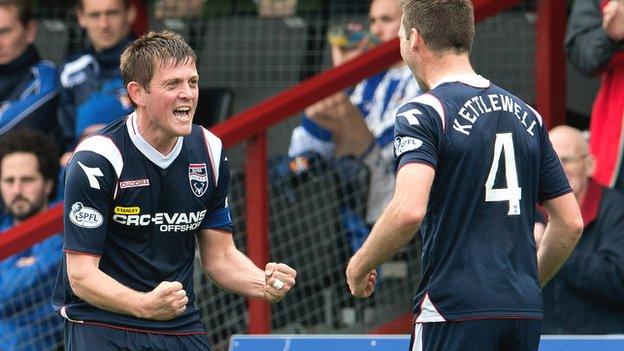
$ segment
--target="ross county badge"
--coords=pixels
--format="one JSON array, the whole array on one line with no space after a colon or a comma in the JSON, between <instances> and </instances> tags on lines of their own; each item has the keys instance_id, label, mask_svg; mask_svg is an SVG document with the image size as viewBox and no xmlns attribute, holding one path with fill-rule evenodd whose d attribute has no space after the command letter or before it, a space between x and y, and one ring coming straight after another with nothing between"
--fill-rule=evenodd
<instances>
[{"instance_id":1,"label":"ross county badge","mask_svg":"<svg viewBox=\"0 0 624 351\"><path fill-rule=\"evenodd\" d=\"M208 182L207 167L205 163L199 164L189 164L189 181L191 188L193 192L197 197L201 197L206 191L208 187Z\"/></svg>"}]
</instances>

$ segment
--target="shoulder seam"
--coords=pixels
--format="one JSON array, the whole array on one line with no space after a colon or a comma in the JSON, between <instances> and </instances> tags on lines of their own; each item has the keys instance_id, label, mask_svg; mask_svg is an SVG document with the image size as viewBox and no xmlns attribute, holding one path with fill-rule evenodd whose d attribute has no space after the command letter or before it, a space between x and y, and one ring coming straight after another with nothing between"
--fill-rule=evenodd
<instances>
[{"instance_id":1,"label":"shoulder seam","mask_svg":"<svg viewBox=\"0 0 624 351\"><path fill-rule=\"evenodd\" d=\"M410 100L408 103L417 103L425 105L430 107L434 109L440 119L442 126L443 131L446 131L445 112L442 103L438 98L433 95L428 93L424 93Z\"/></svg>"},{"instance_id":2,"label":"shoulder seam","mask_svg":"<svg viewBox=\"0 0 624 351\"><path fill-rule=\"evenodd\" d=\"M76 147L75 154L81 151L90 151L104 157L111 165L114 169L118 179L123 171L123 158L116 144L108 137L100 135L95 135L84 140Z\"/></svg>"},{"instance_id":3,"label":"shoulder seam","mask_svg":"<svg viewBox=\"0 0 624 351\"><path fill-rule=\"evenodd\" d=\"M209 160L213 169L213 174L215 183L215 187L218 183L219 179L219 172L221 159L221 155L223 147L222 142L219 138L207 129L200 125L201 130L204 140Z\"/></svg>"}]
</instances>

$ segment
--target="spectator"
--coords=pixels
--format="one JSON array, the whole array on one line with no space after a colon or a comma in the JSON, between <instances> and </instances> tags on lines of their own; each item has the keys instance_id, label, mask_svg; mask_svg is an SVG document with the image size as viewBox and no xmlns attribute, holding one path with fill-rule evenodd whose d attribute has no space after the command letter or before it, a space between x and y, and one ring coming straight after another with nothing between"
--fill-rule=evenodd
<instances>
[{"instance_id":1,"label":"spectator","mask_svg":"<svg viewBox=\"0 0 624 351\"><path fill-rule=\"evenodd\" d=\"M624 333L624 303L621 298L624 294L624 196L618 191L598 185L590 178L594 167L593 157L588 152L588 145L579 131L568 126L561 126L553 129L550 134L553 147L560 159L582 213L585 229L580 241L563 267L544 288L544 315L543 334L603 334Z\"/></svg>"},{"instance_id":2,"label":"spectator","mask_svg":"<svg viewBox=\"0 0 624 351\"><path fill-rule=\"evenodd\" d=\"M60 124L63 132L64 144L64 151L69 151L75 146L75 142L83 136L116 119L130 113L133 109L124 86L119 68L121 52L133 39L130 32L131 26L136 17L136 10L129 0L78 0L76 6L76 12L79 25L85 30L90 44L82 51L69 57L61 69L60 80L62 86L61 93Z\"/></svg>"},{"instance_id":3,"label":"spectator","mask_svg":"<svg viewBox=\"0 0 624 351\"><path fill-rule=\"evenodd\" d=\"M394 184L393 159L393 134L395 115L398 108L421 91L407 66L401 61L385 71L367 79L358 84L350 94L342 91L316 103L306 109L301 124L293 132L288 155L293 157L309 152L315 152L326 158L351 156L360 158L371 171L370 190L365 221L369 226L374 223L391 197ZM383 42L396 39L402 15L399 0L372 0L369 15L371 33ZM331 48L334 66L338 66L364 52L370 43L370 39L364 38L354 50L344 50L333 44Z\"/></svg>"},{"instance_id":4,"label":"spectator","mask_svg":"<svg viewBox=\"0 0 624 351\"><path fill-rule=\"evenodd\" d=\"M596 160L596 169L593 176L598 183L624 191L624 168L622 164L622 152L624 145L623 121L624 113L624 0L576 0L573 5L566 34L565 44L568 58L573 65L582 73L588 75L601 73L602 77L600 89L594 103L590 124L590 137L591 151Z\"/></svg>"},{"instance_id":5,"label":"spectator","mask_svg":"<svg viewBox=\"0 0 624 351\"><path fill-rule=\"evenodd\" d=\"M0 261L0 348L4 351L21 350L49 350L61 344L61 319L54 311L50 303L55 277L61 256L62 242L61 236L57 234L46 239L21 252ZM36 131L22 128L5 134L0 140L0 188L2 200L9 213L0 222L1 233L30 217L46 210L52 195L59 167L56 155L56 149L51 139Z\"/></svg>"},{"instance_id":6,"label":"spectator","mask_svg":"<svg viewBox=\"0 0 624 351\"><path fill-rule=\"evenodd\" d=\"M56 112L58 100L58 84L56 78L56 69L51 62L41 60L38 53L33 44L36 35L37 25L33 18L32 4L28 0L0 0L0 136L17 126L25 126L49 133L54 133L57 128L57 119Z\"/></svg>"}]
</instances>

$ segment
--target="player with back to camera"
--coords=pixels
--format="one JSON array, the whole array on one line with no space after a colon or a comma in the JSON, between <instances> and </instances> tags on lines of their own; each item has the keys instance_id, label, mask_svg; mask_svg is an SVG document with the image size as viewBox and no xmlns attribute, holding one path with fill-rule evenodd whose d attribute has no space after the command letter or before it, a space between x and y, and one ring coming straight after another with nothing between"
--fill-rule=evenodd
<instances>
[{"instance_id":1,"label":"player with back to camera","mask_svg":"<svg viewBox=\"0 0 624 351\"><path fill-rule=\"evenodd\" d=\"M420 228L422 243L422 277L414 303L415 321L410 350L442 351L467 350L533 351L538 349L542 314L542 298L540 289L562 265L578 240L583 224L578 207L539 113L521 100L475 73L469 61L470 49L474 34L474 13L470 0L404 0L402 25L399 33L402 56L416 76L432 89L406 104L398 111L395 128L395 151L398 173L394 195L363 247L351 259L346 272L351 291L355 296L368 297L373 293L377 267L408 242ZM551 217L537 254L533 237L534 206L541 201Z\"/></svg>"},{"instance_id":2,"label":"player with back to camera","mask_svg":"<svg viewBox=\"0 0 624 351\"><path fill-rule=\"evenodd\" d=\"M54 301L65 321L65 338L67 350L210 350L195 302L193 275L194 256L197 243L204 271L218 286L236 293L273 302L279 301L294 285L296 272L285 264L270 262L261 270L235 247L232 237L233 226L227 202L229 183L228 163L220 140L206 129L192 124L198 97L198 77L195 53L181 36L169 32L155 33L151 32L135 41L126 48L121 58L121 71L129 94L137 111L116 121L80 143L68 165L66 177L64 263L58 278Z\"/></svg>"}]
</instances>

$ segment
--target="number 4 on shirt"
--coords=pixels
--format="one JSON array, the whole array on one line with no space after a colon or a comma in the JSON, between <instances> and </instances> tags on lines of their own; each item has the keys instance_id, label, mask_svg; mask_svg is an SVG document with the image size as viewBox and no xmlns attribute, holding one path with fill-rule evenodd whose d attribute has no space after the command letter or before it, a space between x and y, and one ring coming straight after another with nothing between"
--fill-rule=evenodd
<instances>
[{"instance_id":1,"label":"number 4 on shirt","mask_svg":"<svg viewBox=\"0 0 624 351\"><path fill-rule=\"evenodd\" d=\"M485 201L489 202L508 201L509 206L508 215L520 215L521 188L518 185L518 180L514 149L513 139L511 133L498 133L496 137L494 148L494 155L492 163L485 185ZM504 153L505 165L505 176L507 187L495 189L493 188L497 173L500 166L501 153Z\"/></svg>"}]
</instances>

